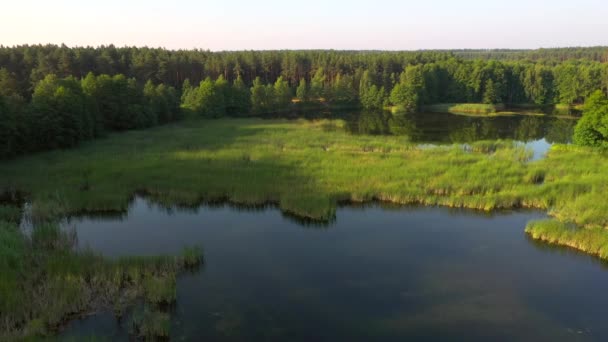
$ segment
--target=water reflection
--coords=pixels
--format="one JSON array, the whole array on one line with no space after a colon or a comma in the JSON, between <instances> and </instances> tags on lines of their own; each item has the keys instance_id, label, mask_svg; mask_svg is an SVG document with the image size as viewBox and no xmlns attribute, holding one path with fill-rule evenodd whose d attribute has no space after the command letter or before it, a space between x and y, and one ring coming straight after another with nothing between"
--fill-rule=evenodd
<instances>
[{"instance_id":1,"label":"water reflection","mask_svg":"<svg viewBox=\"0 0 608 342\"><path fill-rule=\"evenodd\" d=\"M477 117L457 115L442 113L400 113L394 114L384 111L364 111L341 116L346 118L346 129L353 134L392 135L405 136L413 142L426 143L469 143L481 140L507 139L525 142L538 141L544 139L549 143L570 143L576 120L547 116L525 116L521 115L486 117Z\"/></svg>"},{"instance_id":2,"label":"water reflection","mask_svg":"<svg viewBox=\"0 0 608 342\"><path fill-rule=\"evenodd\" d=\"M608 336L604 318L608 311L608 297L604 294L608 275L604 266L588 256L565 249L553 249L529 240L522 230L527 221L546 216L536 211L495 212L489 215L467 210L371 204L339 208L330 229L316 230L306 229L274 208L241 208L228 205L205 206L197 209L167 208L136 197L127 217L120 220L73 218L70 224L77 228L80 242L108 256L177 253L184 244L200 244L205 248L205 272L180 277L178 288L178 300L171 333L175 340L256 341L417 340L544 340L601 339ZM110 328L106 318L73 322L65 336L104 335Z\"/></svg>"}]
</instances>

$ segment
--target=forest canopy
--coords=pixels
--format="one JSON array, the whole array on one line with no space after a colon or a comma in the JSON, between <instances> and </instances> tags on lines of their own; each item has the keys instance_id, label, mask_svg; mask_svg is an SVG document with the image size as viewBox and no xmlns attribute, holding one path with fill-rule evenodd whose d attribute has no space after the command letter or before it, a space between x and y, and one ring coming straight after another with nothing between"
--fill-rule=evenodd
<instances>
[{"instance_id":1,"label":"forest canopy","mask_svg":"<svg viewBox=\"0 0 608 342\"><path fill-rule=\"evenodd\" d=\"M524 50L383 51L336 51L330 50L213 52L200 50L175 50L111 46L70 48L64 45L26 45L11 47L0 46L0 159L35 151L74 146L81 141L98 137L109 131L144 128L177 120L185 113L211 118L226 116L275 115L305 108L351 108L382 109L390 106L405 111L416 111L429 105L466 103L514 106L570 106L584 103L591 95L596 99L602 94L608 94L608 47ZM577 141L590 141L603 131L579 130ZM595 117L598 110L589 108L589 115ZM586 118L583 122L598 121Z\"/></svg>"}]
</instances>

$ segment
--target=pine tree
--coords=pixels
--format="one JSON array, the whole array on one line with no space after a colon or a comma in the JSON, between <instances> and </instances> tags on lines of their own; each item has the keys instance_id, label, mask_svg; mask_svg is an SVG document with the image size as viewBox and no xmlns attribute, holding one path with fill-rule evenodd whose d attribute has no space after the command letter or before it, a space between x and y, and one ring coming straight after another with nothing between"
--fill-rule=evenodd
<instances>
[{"instance_id":1,"label":"pine tree","mask_svg":"<svg viewBox=\"0 0 608 342\"><path fill-rule=\"evenodd\" d=\"M274 111L283 111L287 109L291 103L293 97L291 88L289 86L288 82L284 80L281 75L276 81L273 88L274 104Z\"/></svg>"},{"instance_id":2,"label":"pine tree","mask_svg":"<svg viewBox=\"0 0 608 342\"><path fill-rule=\"evenodd\" d=\"M300 81L298 86L296 90L296 96L300 101L304 103L308 102L309 98L309 93L308 86L306 81L303 77Z\"/></svg>"},{"instance_id":3,"label":"pine tree","mask_svg":"<svg viewBox=\"0 0 608 342\"><path fill-rule=\"evenodd\" d=\"M250 89L246 87L243 81L242 77L238 76L234 81L231 88L230 97L227 103L227 114L235 116L244 116L248 115L250 110L251 104L251 96Z\"/></svg>"},{"instance_id":4,"label":"pine tree","mask_svg":"<svg viewBox=\"0 0 608 342\"><path fill-rule=\"evenodd\" d=\"M186 101L193 88L191 84L189 79L185 79L182 85L181 98L181 103L187 102Z\"/></svg>"},{"instance_id":5,"label":"pine tree","mask_svg":"<svg viewBox=\"0 0 608 342\"><path fill-rule=\"evenodd\" d=\"M499 102L495 85L492 79L488 79L485 84L483 99L483 102L487 104L494 104Z\"/></svg>"},{"instance_id":6,"label":"pine tree","mask_svg":"<svg viewBox=\"0 0 608 342\"><path fill-rule=\"evenodd\" d=\"M318 68L311 80L311 85L309 94L311 99L315 100L319 100L321 98L325 96L325 83L326 77L325 77L323 68Z\"/></svg>"}]
</instances>

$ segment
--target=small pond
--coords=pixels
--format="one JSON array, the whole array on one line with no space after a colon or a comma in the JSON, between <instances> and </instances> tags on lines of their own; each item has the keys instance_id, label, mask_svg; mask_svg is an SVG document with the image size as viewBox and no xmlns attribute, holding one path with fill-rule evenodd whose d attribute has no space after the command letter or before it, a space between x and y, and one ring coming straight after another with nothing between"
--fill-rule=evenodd
<instances>
[{"instance_id":1,"label":"small pond","mask_svg":"<svg viewBox=\"0 0 608 342\"><path fill-rule=\"evenodd\" d=\"M376 111L341 114L346 121L346 129L353 134L375 134L404 136L411 141L423 144L434 144L471 143L476 141L501 139L514 140L530 148L533 152L533 160L542 158L553 143L570 143L576 122L574 118L557 117L550 115L518 115L496 116L472 116L427 112L411 114L392 114L388 112Z\"/></svg>"}]
</instances>

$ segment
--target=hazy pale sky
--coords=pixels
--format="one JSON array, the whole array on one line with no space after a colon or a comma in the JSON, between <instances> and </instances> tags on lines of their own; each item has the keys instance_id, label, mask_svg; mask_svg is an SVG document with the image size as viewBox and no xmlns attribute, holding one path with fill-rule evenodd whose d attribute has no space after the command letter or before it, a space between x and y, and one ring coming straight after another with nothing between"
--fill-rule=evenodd
<instances>
[{"instance_id":1,"label":"hazy pale sky","mask_svg":"<svg viewBox=\"0 0 608 342\"><path fill-rule=\"evenodd\" d=\"M528 48L570 46L608 45L608 0L426 0L408 1L386 0L291 0L204 0L164 1L150 0L60 1L4 0L0 10L0 45L46 43L65 44L69 46L106 44L164 47L172 49L200 48L215 50L267 49L381 49L396 50L469 48Z\"/></svg>"}]
</instances>

